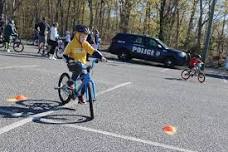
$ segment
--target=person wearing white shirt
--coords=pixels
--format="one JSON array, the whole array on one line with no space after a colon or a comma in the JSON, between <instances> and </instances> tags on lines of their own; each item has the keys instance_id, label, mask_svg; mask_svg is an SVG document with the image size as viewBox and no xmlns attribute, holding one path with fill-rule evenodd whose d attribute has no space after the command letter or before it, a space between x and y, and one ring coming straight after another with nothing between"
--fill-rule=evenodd
<instances>
[{"instance_id":1,"label":"person wearing white shirt","mask_svg":"<svg viewBox=\"0 0 228 152\"><path fill-rule=\"evenodd\" d=\"M54 23L51 28L50 31L49 45L51 46L49 54L49 59L53 60L57 60L56 59L54 56L55 49L58 44L58 39L59 35L57 30L58 24L59 23Z\"/></svg>"}]
</instances>

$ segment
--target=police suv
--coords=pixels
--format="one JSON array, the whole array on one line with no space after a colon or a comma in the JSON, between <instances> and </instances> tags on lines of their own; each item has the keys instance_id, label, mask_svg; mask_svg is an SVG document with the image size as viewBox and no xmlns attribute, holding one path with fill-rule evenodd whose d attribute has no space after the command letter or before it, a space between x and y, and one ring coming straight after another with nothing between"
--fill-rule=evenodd
<instances>
[{"instance_id":1,"label":"police suv","mask_svg":"<svg viewBox=\"0 0 228 152\"><path fill-rule=\"evenodd\" d=\"M127 61L133 58L148 60L157 62L164 63L166 67L173 67L176 65L182 65L186 64L187 59L187 55L185 52L167 47L163 42L156 38L152 38L147 36L124 33L118 33L112 40L112 42L108 50L113 54L117 55L119 59L123 61Z\"/></svg>"}]
</instances>

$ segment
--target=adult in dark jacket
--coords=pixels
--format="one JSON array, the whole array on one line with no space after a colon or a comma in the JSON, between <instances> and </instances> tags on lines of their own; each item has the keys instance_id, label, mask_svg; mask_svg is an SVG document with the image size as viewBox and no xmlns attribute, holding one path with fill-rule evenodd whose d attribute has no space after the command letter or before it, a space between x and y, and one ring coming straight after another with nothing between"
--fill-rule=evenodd
<instances>
[{"instance_id":1,"label":"adult in dark jacket","mask_svg":"<svg viewBox=\"0 0 228 152\"><path fill-rule=\"evenodd\" d=\"M10 20L6 26L4 30L4 34L5 48L7 51L8 52L10 52L9 46L10 42L10 37L14 35L17 35L14 22L13 20Z\"/></svg>"},{"instance_id":2,"label":"adult in dark jacket","mask_svg":"<svg viewBox=\"0 0 228 152\"><path fill-rule=\"evenodd\" d=\"M47 33L50 29L50 27L46 21L46 19L47 18L43 17L42 21L37 24L36 26L36 30L40 32L38 33L39 45L39 49L38 54L42 48L42 46L43 48L46 42L45 35L46 37L46 31Z\"/></svg>"}]
</instances>

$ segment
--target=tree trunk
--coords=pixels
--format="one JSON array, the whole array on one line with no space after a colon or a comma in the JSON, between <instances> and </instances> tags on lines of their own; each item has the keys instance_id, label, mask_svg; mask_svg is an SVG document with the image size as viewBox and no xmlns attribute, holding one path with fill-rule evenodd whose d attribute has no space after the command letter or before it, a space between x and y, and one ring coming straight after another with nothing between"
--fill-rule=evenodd
<instances>
[{"instance_id":1,"label":"tree trunk","mask_svg":"<svg viewBox=\"0 0 228 152\"><path fill-rule=\"evenodd\" d=\"M97 0L95 6L95 17L94 24L97 28L98 26L98 22L99 10L99 5L100 7L99 3L100 4L98 0Z\"/></svg>"},{"instance_id":2,"label":"tree trunk","mask_svg":"<svg viewBox=\"0 0 228 152\"><path fill-rule=\"evenodd\" d=\"M218 67L221 67L221 63L220 60L222 57L224 49L224 40L225 40L224 36L224 32L226 21L226 14L225 12L224 17L222 25L221 34L220 36L219 34L217 47L218 53Z\"/></svg>"},{"instance_id":3,"label":"tree trunk","mask_svg":"<svg viewBox=\"0 0 228 152\"><path fill-rule=\"evenodd\" d=\"M193 0L193 5L191 11L192 9L191 16L189 22L186 36L184 44L184 48L187 48L187 50L189 46L190 34L192 27L193 29L193 24L194 16L196 11L196 7L198 2L198 0Z\"/></svg>"},{"instance_id":4,"label":"tree trunk","mask_svg":"<svg viewBox=\"0 0 228 152\"><path fill-rule=\"evenodd\" d=\"M4 6L5 0L0 0L0 18L3 14Z\"/></svg>"},{"instance_id":5,"label":"tree trunk","mask_svg":"<svg viewBox=\"0 0 228 152\"><path fill-rule=\"evenodd\" d=\"M58 22L59 18L59 12L58 12L61 1L62 0L58 0L56 4L56 11L55 18L55 22Z\"/></svg>"},{"instance_id":6,"label":"tree trunk","mask_svg":"<svg viewBox=\"0 0 228 152\"><path fill-rule=\"evenodd\" d=\"M166 0L161 0L160 6L160 10L159 15L160 13L160 22L159 26L160 24L159 38L161 41L164 41L164 25L165 27L164 20L164 14L166 2Z\"/></svg>"},{"instance_id":7,"label":"tree trunk","mask_svg":"<svg viewBox=\"0 0 228 152\"><path fill-rule=\"evenodd\" d=\"M85 8L85 2L83 0L82 6L83 4L82 17L81 24L84 24L84 20Z\"/></svg>"},{"instance_id":8,"label":"tree trunk","mask_svg":"<svg viewBox=\"0 0 228 152\"><path fill-rule=\"evenodd\" d=\"M65 31L67 31L69 26L68 27L69 21L69 16L70 10L71 6L70 8L71 4L71 0L68 0L68 6L67 11L66 20Z\"/></svg>"},{"instance_id":9,"label":"tree trunk","mask_svg":"<svg viewBox=\"0 0 228 152\"><path fill-rule=\"evenodd\" d=\"M104 0L101 0L100 7L99 15L99 19L96 20L100 21L98 23L98 27L101 32L102 29L102 25L103 27L102 22L103 17L102 17L104 10Z\"/></svg>"},{"instance_id":10,"label":"tree trunk","mask_svg":"<svg viewBox=\"0 0 228 152\"><path fill-rule=\"evenodd\" d=\"M146 12L144 20L143 30L143 34L148 33L148 27L149 27L148 23L150 16L150 1L147 1L146 8Z\"/></svg>"},{"instance_id":11,"label":"tree trunk","mask_svg":"<svg viewBox=\"0 0 228 152\"><path fill-rule=\"evenodd\" d=\"M208 51L211 37L212 33L211 30L212 32L212 27L214 14L214 10L217 0L212 0L212 4L209 12L209 21L207 30L207 34L205 40L205 46L203 54L203 60L204 64L208 55Z\"/></svg>"},{"instance_id":12,"label":"tree trunk","mask_svg":"<svg viewBox=\"0 0 228 152\"><path fill-rule=\"evenodd\" d=\"M122 5L122 7L120 7L120 30L123 32L128 32L129 28L128 30L130 16L132 7L133 6L133 2L132 1L124 0L120 0L120 2Z\"/></svg>"},{"instance_id":13,"label":"tree trunk","mask_svg":"<svg viewBox=\"0 0 228 152\"><path fill-rule=\"evenodd\" d=\"M11 13L13 20L16 16L16 12L22 3L23 0L13 0L12 7L12 15Z\"/></svg>"},{"instance_id":14,"label":"tree trunk","mask_svg":"<svg viewBox=\"0 0 228 152\"><path fill-rule=\"evenodd\" d=\"M119 25L119 20L118 16L119 18L118 12L119 8L118 4L118 0L116 0L115 6L116 4L116 11L115 9L116 13L116 31L118 29Z\"/></svg>"},{"instance_id":15,"label":"tree trunk","mask_svg":"<svg viewBox=\"0 0 228 152\"><path fill-rule=\"evenodd\" d=\"M47 0L47 7L48 11L47 9L48 13L48 19L50 19L51 21L51 7L50 0ZM52 21L52 22L53 22L54 21Z\"/></svg>"},{"instance_id":16,"label":"tree trunk","mask_svg":"<svg viewBox=\"0 0 228 152\"><path fill-rule=\"evenodd\" d=\"M203 0L200 0L200 15L198 23L198 33L197 38L196 49L200 50L201 48L201 43L202 29L202 23L203 9Z\"/></svg>"},{"instance_id":17,"label":"tree trunk","mask_svg":"<svg viewBox=\"0 0 228 152\"><path fill-rule=\"evenodd\" d=\"M88 0L89 7L90 17L90 22L89 25L91 29L93 25L93 9L92 0Z\"/></svg>"},{"instance_id":18,"label":"tree trunk","mask_svg":"<svg viewBox=\"0 0 228 152\"><path fill-rule=\"evenodd\" d=\"M61 16L60 21L61 23L60 28L60 32L62 36L64 32L64 7L63 2L64 1L60 0L60 18Z\"/></svg>"},{"instance_id":19,"label":"tree trunk","mask_svg":"<svg viewBox=\"0 0 228 152\"><path fill-rule=\"evenodd\" d=\"M110 5L112 4L108 4L107 16L106 29L110 29L111 28L110 26L111 22L110 24L111 12L111 6Z\"/></svg>"},{"instance_id":20,"label":"tree trunk","mask_svg":"<svg viewBox=\"0 0 228 152\"><path fill-rule=\"evenodd\" d=\"M175 42L175 48L178 48L179 41L179 37L180 25L180 13L179 15L180 12L178 7L177 9L177 13L176 16L177 14L176 25L177 23L176 28Z\"/></svg>"}]
</instances>

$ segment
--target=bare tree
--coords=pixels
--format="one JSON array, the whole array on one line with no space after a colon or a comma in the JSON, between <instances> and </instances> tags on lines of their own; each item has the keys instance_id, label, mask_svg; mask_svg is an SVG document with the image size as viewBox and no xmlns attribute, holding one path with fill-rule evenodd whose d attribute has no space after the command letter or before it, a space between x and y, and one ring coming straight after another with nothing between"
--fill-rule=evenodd
<instances>
[{"instance_id":1,"label":"bare tree","mask_svg":"<svg viewBox=\"0 0 228 152\"><path fill-rule=\"evenodd\" d=\"M193 22L196 10L196 7L199 0L193 0L193 2L191 14L189 22L186 36L184 44L184 47L187 48L189 47L190 33L193 27Z\"/></svg>"},{"instance_id":2,"label":"bare tree","mask_svg":"<svg viewBox=\"0 0 228 152\"><path fill-rule=\"evenodd\" d=\"M4 6L5 0L0 0L0 16L4 15L3 14Z\"/></svg>"},{"instance_id":3,"label":"bare tree","mask_svg":"<svg viewBox=\"0 0 228 152\"><path fill-rule=\"evenodd\" d=\"M71 2L73 1L69 0L68 1L68 6L67 11L66 20L65 31L68 30L69 24L68 26L69 22L69 14L71 9L70 5L71 7Z\"/></svg>"},{"instance_id":4,"label":"bare tree","mask_svg":"<svg viewBox=\"0 0 228 152\"><path fill-rule=\"evenodd\" d=\"M160 40L164 41L164 28L165 24L164 20L165 18L165 14L164 16L165 12L166 0L161 0L160 3L160 8L159 12L160 16L160 22L159 27L160 25L159 38Z\"/></svg>"},{"instance_id":5,"label":"bare tree","mask_svg":"<svg viewBox=\"0 0 228 152\"><path fill-rule=\"evenodd\" d=\"M120 2L120 30L123 32L128 32L130 15L132 9L133 3L133 1L131 0L132 1L126 0L122 0L118 1Z\"/></svg>"},{"instance_id":6,"label":"bare tree","mask_svg":"<svg viewBox=\"0 0 228 152\"><path fill-rule=\"evenodd\" d=\"M91 29L93 25L93 7L92 0L88 0L89 9L90 15L90 24L89 25Z\"/></svg>"}]
</instances>

